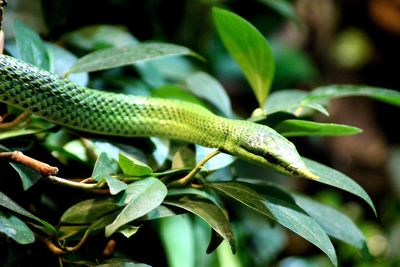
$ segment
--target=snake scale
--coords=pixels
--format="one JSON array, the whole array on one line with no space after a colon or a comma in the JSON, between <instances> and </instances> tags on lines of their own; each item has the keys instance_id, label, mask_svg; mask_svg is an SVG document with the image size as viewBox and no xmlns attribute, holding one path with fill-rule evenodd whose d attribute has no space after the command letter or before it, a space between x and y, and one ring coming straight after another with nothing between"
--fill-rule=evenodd
<instances>
[{"instance_id":1,"label":"snake scale","mask_svg":"<svg viewBox=\"0 0 400 267\"><path fill-rule=\"evenodd\" d=\"M30 112L48 121L70 128L82 131L106 135L132 137L143 137L154 136L182 140L217 149L257 164L270 167L284 174L301 176L312 179L317 179L315 175L308 170L293 144L270 127L243 120L233 120L218 116L201 106L184 101L127 95L99 91L80 86L72 82L17 59L4 55L0 55L0 102L5 103Z\"/></svg>"}]
</instances>

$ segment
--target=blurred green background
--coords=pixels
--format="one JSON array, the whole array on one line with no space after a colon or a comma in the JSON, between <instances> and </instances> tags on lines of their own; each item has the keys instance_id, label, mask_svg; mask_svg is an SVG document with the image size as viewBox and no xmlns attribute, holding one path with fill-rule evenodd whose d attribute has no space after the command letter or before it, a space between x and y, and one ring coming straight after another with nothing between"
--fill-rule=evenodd
<instances>
[{"instance_id":1,"label":"blurred green background","mask_svg":"<svg viewBox=\"0 0 400 267\"><path fill-rule=\"evenodd\" d=\"M211 6L217 5L228 9L251 21L266 37L272 46L276 62L276 72L272 90L296 88L310 89L322 84L339 83L363 84L400 90L399 65L400 59L400 0L298 0L294 1L274 0L176 0L172 1L152 0L143 1L113 0L84 1L72 0L9 0L4 26L7 41L12 35L11 24L14 19L21 20L40 33L44 39L65 47L80 57L91 50L130 42L124 34L116 35L115 26L130 32L140 41L155 40L179 44L189 47L207 59L206 64L177 59L161 63L157 68L165 75L183 75L193 68L203 69L214 75L221 81L231 97L234 111L247 118L257 104L237 66L228 55L217 36L210 17ZM343 243L335 242L342 266L400 266L400 129L398 108L361 98L347 98L333 101L329 108L331 117L318 117L318 121L348 124L364 129L364 133L353 137L332 138L296 139L300 152L306 156L317 159L347 174L361 184L371 196L378 210L377 218L361 203L348 194L317 184L290 181L290 186L338 208L354 220L366 236L371 257L362 257L358 251ZM246 219L237 225L239 244L239 256L245 266L278 266L283 267L330 266L328 260L314 247L299 237L281 228L268 225L253 214L239 210ZM132 240L118 239L120 246L140 260L158 267L164 256L156 247L162 245L149 226L145 226ZM90 87L109 87L131 91L136 94L146 94L146 85L128 80L119 80L119 73L110 71L103 73L108 79L96 82L96 73L92 77ZM157 77L150 76L147 83L157 87ZM17 257L25 248L16 248L13 257ZM113 25L110 28L98 25ZM200 226L197 235L202 235Z\"/></svg>"}]
</instances>

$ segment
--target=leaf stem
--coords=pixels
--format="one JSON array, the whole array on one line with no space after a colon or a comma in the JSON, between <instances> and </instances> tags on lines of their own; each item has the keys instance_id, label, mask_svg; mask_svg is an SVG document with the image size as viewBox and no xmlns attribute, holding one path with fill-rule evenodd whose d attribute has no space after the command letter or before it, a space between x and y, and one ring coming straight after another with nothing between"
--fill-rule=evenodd
<instances>
[{"instance_id":1,"label":"leaf stem","mask_svg":"<svg viewBox=\"0 0 400 267\"><path fill-rule=\"evenodd\" d=\"M209 160L220 153L220 151L219 150L215 150L209 154L198 163L187 175L180 179L171 183L170 185L184 186L191 182L191 181L197 173L206 163Z\"/></svg>"}]
</instances>

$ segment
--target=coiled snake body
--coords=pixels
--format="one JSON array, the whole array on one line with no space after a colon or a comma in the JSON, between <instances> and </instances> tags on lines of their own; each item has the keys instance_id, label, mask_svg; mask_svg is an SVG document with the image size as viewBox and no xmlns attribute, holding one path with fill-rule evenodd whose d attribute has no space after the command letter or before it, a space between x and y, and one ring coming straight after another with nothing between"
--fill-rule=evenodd
<instances>
[{"instance_id":1,"label":"coiled snake body","mask_svg":"<svg viewBox=\"0 0 400 267\"><path fill-rule=\"evenodd\" d=\"M156 136L187 141L209 147L213 147L252 162L273 168L287 175L298 175L313 179L317 178L305 166L293 144L269 127L246 121L223 118L212 113L204 107L183 101L133 96L99 91L80 86L66 79L61 79L55 75L19 60L5 55L0 55L0 101L32 113L46 120L77 130L106 135L134 137L141 137Z\"/></svg>"}]
</instances>

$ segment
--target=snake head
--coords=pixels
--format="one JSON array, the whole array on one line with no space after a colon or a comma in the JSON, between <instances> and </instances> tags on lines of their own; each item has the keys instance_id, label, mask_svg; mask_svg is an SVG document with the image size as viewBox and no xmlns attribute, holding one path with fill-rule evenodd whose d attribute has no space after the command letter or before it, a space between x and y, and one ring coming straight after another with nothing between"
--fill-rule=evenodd
<instances>
[{"instance_id":1,"label":"snake head","mask_svg":"<svg viewBox=\"0 0 400 267\"><path fill-rule=\"evenodd\" d=\"M230 147L231 153L256 164L270 167L286 175L296 175L315 180L319 178L309 170L306 166L293 143L288 140L270 127L246 121L238 121L237 125L231 129L231 140L226 143L235 143L236 145Z\"/></svg>"}]
</instances>

